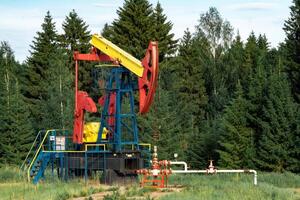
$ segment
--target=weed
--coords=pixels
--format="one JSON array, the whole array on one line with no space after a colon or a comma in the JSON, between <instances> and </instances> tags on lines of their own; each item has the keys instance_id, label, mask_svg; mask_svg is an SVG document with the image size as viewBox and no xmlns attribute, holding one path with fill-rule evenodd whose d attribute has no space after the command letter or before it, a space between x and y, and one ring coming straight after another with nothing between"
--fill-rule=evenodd
<instances>
[{"instance_id":1,"label":"weed","mask_svg":"<svg viewBox=\"0 0 300 200\"><path fill-rule=\"evenodd\" d=\"M126 200L126 196L124 195L122 195L118 192L120 191L112 191L114 192L110 195L105 195L103 200Z\"/></svg>"}]
</instances>

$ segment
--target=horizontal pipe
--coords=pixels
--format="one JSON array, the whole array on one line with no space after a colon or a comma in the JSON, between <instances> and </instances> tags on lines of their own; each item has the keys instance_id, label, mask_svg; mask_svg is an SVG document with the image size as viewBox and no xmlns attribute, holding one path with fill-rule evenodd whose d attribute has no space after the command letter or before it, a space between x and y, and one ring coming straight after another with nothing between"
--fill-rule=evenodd
<instances>
[{"instance_id":1,"label":"horizontal pipe","mask_svg":"<svg viewBox=\"0 0 300 200\"><path fill-rule=\"evenodd\" d=\"M183 161L170 161L170 164L173 165L184 165L184 171L187 171L187 163Z\"/></svg>"},{"instance_id":2,"label":"horizontal pipe","mask_svg":"<svg viewBox=\"0 0 300 200\"><path fill-rule=\"evenodd\" d=\"M172 170L173 175L174 174L178 173L179 175L180 173L183 174L200 173L253 173L254 175L254 185L257 185L257 174L256 170L220 170L214 169L216 170L210 171L209 169L207 170Z\"/></svg>"}]
</instances>

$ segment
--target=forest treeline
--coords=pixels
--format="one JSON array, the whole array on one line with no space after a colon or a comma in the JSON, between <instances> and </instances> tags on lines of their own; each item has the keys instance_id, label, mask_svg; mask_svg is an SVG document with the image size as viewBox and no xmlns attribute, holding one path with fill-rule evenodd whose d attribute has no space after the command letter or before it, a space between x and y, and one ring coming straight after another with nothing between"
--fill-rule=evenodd
<instances>
[{"instance_id":1,"label":"forest treeline","mask_svg":"<svg viewBox=\"0 0 300 200\"><path fill-rule=\"evenodd\" d=\"M300 172L300 16L300 0L294 0L290 8L290 17L284 22L285 40L276 48L272 48L265 35L251 32L246 40L242 41L238 31L213 7L200 15L194 31L186 29L182 38L177 41L172 32L172 22L168 20L160 3L152 5L146 0L125 0L123 6L117 9L117 18L110 24L105 24L101 34L137 58L143 58L149 40L157 40L159 44L159 54L160 64L159 81L154 103L150 112L144 116L138 116L140 140L158 145L160 159L173 159L173 152L178 154L178 160L185 160L194 168L205 168L209 159L215 160L218 167L229 168L250 168L280 172L287 171ZM74 65L71 53L76 50L86 54L90 48L89 41L91 33L87 24L73 9L66 17L62 25L63 31L60 35L49 11L46 15L40 29L34 38L30 47L30 55L23 64L17 62L8 43L3 41L0 48L0 75L2 80L0 84L0 133L0 164L19 164L24 158L37 132L42 129L63 128L72 130L74 103ZM92 76L90 72L94 64L82 62L79 73L80 89L92 93Z\"/></svg>"}]
</instances>

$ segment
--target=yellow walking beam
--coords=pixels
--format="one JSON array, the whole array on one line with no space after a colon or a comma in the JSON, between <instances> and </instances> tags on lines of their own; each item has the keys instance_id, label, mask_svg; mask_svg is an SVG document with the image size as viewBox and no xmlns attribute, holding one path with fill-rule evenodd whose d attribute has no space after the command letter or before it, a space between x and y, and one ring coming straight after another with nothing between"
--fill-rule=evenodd
<instances>
[{"instance_id":1,"label":"yellow walking beam","mask_svg":"<svg viewBox=\"0 0 300 200\"><path fill-rule=\"evenodd\" d=\"M94 34L90 42L91 45L98 49L105 54L112 58L116 60L123 66L135 74L139 77L142 77L144 68L143 67L141 61L137 59L117 46L100 35L96 34Z\"/></svg>"}]
</instances>

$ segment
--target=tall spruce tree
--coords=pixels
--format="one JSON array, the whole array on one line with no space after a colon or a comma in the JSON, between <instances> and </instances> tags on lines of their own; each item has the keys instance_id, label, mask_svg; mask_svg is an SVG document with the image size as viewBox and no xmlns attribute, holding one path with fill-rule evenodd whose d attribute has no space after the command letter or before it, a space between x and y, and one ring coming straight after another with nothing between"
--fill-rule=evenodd
<instances>
[{"instance_id":1,"label":"tall spruce tree","mask_svg":"<svg viewBox=\"0 0 300 200\"><path fill-rule=\"evenodd\" d=\"M66 64L68 67L70 72L73 72L70 76L74 76L74 68L75 65L73 59L73 55L74 51L78 51L81 53L88 53L90 48L89 39L90 41L91 34L86 23L83 19L79 17L75 10L72 10L65 19L62 25L63 33L60 37L60 39L62 46L66 50L68 57L66 60ZM91 81L92 83L91 70L93 64L82 61L80 64L78 81L79 79L79 88L90 93L91 89ZM68 76L67 79L71 79Z\"/></svg>"},{"instance_id":2,"label":"tall spruce tree","mask_svg":"<svg viewBox=\"0 0 300 200\"><path fill-rule=\"evenodd\" d=\"M42 106L41 100L48 98L44 82L48 79L46 72L50 65L51 60L49 59L49 55L53 55L53 54L59 46L57 41L58 37L55 27L55 23L54 23L49 11L48 11L45 17L43 22L41 31L37 32L37 36L34 37L33 45L31 45L30 55L27 61L28 66L26 72L26 77L25 86L23 92L25 96L29 106L31 119L33 126L36 130L44 128L44 125L41 123L42 119L42 114L41 110Z\"/></svg>"},{"instance_id":3,"label":"tall spruce tree","mask_svg":"<svg viewBox=\"0 0 300 200\"><path fill-rule=\"evenodd\" d=\"M169 21L167 21L167 17L164 13L160 3L157 4L154 10L148 0L125 0L123 6L117 10L118 18L113 21L111 25L105 24L105 25L102 31L102 35L110 40L117 45L123 49L127 51L137 58L142 59L145 54L145 50L147 47L150 40L158 41L159 51L159 57L161 63L167 54L169 55L175 52L177 40L174 39L174 35L171 31L173 24Z\"/></svg>"},{"instance_id":4,"label":"tall spruce tree","mask_svg":"<svg viewBox=\"0 0 300 200\"><path fill-rule=\"evenodd\" d=\"M12 50L6 42L2 42L0 48L0 75L3 79L0 84L0 111L1 109L0 118L1 123L0 130L2 134L0 141L0 158L1 164L20 164L25 157L31 145L33 134L33 130L31 124L28 120L29 115L29 111L27 105L25 104L23 95L21 94L21 90L19 82L19 78L17 75L17 71L20 66L15 60L13 54Z\"/></svg>"},{"instance_id":5,"label":"tall spruce tree","mask_svg":"<svg viewBox=\"0 0 300 200\"><path fill-rule=\"evenodd\" d=\"M246 79L243 66L244 64L244 58L245 54L244 45L238 32L237 34L231 45L231 47L226 51L222 60L224 64L224 69L226 69L222 72L226 73L226 83L228 91L228 96L233 97L235 93L238 82L239 81L242 83L246 84L245 79Z\"/></svg>"},{"instance_id":6,"label":"tall spruce tree","mask_svg":"<svg viewBox=\"0 0 300 200\"><path fill-rule=\"evenodd\" d=\"M242 86L238 83L236 94L236 97L226 109L221 123L220 149L218 151L220 155L219 163L222 167L235 168L249 168L254 166L253 161L255 155L254 138L254 132L251 128L248 121L249 113L249 107L250 103L245 99L243 92Z\"/></svg>"},{"instance_id":7,"label":"tall spruce tree","mask_svg":"<svg viewBox=\"0 0 300 200\"><path fill-rule=\"evenodd\" d=\"M268 83L266 86L266 96L264 97L266 102L259 120L259 124L261 127L261 138L258 147L258 157L257 162L260 168L264 170L280 172L287 170L299 172L300 161L299 156L299 133L299 126L298 122L299 116L299 106L294 101L291 93L289 84L283 72L277 71L272 74L268 79Z\"/></svg>"},{"instance_id":8,"label":"tall spruce tree","mask_svg":"<svg viewBox=\"0 0 300 200\"><path fill-rule=\"evenodd\" d=\"M158 146L159 155L159 159L173 159L173 154L177 152L181 159L184 159L185 157L182 146L184 146L182 138L186 137L185 136L185 132L181 131L179 119L178 119L173 100L174 96L171 92L158 88L160 95L156 95L155 100L150 111L147 115L139 117L139 122L140 134L141 141L145 142L150 143Z\"/></svg>"},{"instance_id":9,"label":"tall spruce tree","mask_svg":"<svg viewBox=\"0 0 300 200\"><path fill-rule=\"evenodd\" d=\"M204 84L203 75L203 71L205 63L201 62L206 55L204 50L208 48L208 44L206 38L192 38L191 33L187 30L184 34L183 38L179 46L178 55L173 67L176 71L177 77L176 83L174 83L174 86L178 95L179 101L183 103L181 109L194 116L194 125L199 125L199 123L204 116L204 108L207 102L207 98Z\"/></svg>"},{"instance_id":10,"label":"tall spruce tree","mask_svg":"<svg viewBox=\"0 0 300 200\"><path fill-rule=\"evenodd\" d=\"M113 21L111 25L106 27L102 33L105 36L111 41L121 48L132 54L135 58L143 58L147 47L150 40L154 39L155 35L154 32L155 30L153 24L154 24L153 13L152 5L146 0L125 0L122 7L117 10L118 18Z\"/></svg>"},{"instance_id":11,"label":"tall spruce tree","mask_svg":"<svg viewBox=\"0 0 300 200\"><path fill-rule=\"evenodd\" d=\"M190 159L195 152L199 154L198 141L191 141L191 138L198 138L200 129L205 112L205 107L207 103L207 97L205 89L203 74L204 65L203 61L207 55L206 53L209 48L209 46L206 39L202 37L193 37L189 30L186 30L179 46L178 55L174 60L172 64L176 78L173 83L174 92L177 100L175 110L180 114L178 117L180 126L184 133L180 137L182 145L181 147L184 151L189 161ZM193 164L201 161L198 160L192 160Z\"/></svg>"},{"instance_id":12,"label":"tall spruce tree","mask_svg":"<svg viewBox=\"0 0 300 200\"><path fill-rule=\"evenodd\" d=\"M158 40L159 48L159 61L163 61L166 55L170 55L175 53L177 40L174 40L174 34L172 33L171 32L173 25L170 21L167 21L167 17L163 12L163 8L162 8L160 3L158 2L154 10L154 15L153 13L154 19L154 27L153 27L155 30L154 34L154 38L157 42Z\"/></svg>"},{"instance_id":13,"label":"tall spruce tree","mask_svg":"<svg viewBox=\"0 0 300 200\"><path fill-rule=\"evenodd\" d=\"M300 100L300 56L299 58L300 52L300 37L299 39L300 31L300 0L293 0L293 4L290 8L290 15L289 19L285 21L284 28L283 28L286 34L286 37L284 45L285 51L285 60L286 70L287 72L292 85L293 93L299 104Z\"/></svg>"},{"instance_id":14,"label":"tall spruce tree","mask_svg":"<svg viewBox=\"0 0 300 200\"><path fill-rule=\"evenodd\" d=\"M74 97L73 86L73 79L70 75L72 74L69 69L65 62L68 58L63 49L57 49L53 54L55 55L49 55L50 64L49 68L46 72L48 78L45 82L45 87L49 98L42 100L42 122L46 129L54 129L52 128L61 129L72 129L73 110L74 106L73 101Z\"/></svg>"}]
</instances>

